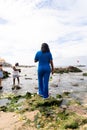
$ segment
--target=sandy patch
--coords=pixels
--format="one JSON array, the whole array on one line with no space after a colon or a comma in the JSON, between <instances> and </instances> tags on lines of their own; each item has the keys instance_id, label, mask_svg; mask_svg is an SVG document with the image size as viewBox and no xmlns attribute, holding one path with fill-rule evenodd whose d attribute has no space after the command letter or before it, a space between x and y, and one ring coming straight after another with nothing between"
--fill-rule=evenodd
<instances>
[{"instance_id":1,"label":"sandy patch","mask_svg":"<svg viewBox=\"0 0 87 130\"><path fill-rule=\"evenodd\" d=\"M27 119L31 120L32 122L34 120L34 116L38 113L37 109L36 111L30 112L26 112L23 114L19 114L12 112L0 112L0 130L36 130L36 129L28 125L27 126L23 125L26 123Z\"/></svg>"},{"instance_id":2,"label":"sandy patch","mask_svg":"<svg viewBox=\"0 0 87 130\"><path fill-rule=\"evenodd\" d=\"M87 117L87 109L86 111L83 107L79 106L74 105L70 106L69 105L68 110L69 110L74 112L82 116L83 116Z\"/></svg>"}]
</instances>

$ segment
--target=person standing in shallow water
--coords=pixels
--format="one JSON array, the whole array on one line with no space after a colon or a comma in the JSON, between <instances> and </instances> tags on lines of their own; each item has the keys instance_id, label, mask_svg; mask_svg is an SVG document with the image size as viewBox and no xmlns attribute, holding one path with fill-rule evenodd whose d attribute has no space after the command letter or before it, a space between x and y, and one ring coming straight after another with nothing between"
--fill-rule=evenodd
<instances>
[{"instance_id":1,"label":"person standing in shallow water","mask_svg":"<svg viewBox=\"0 0 87 130\"><path fill-rule=\"evenodd\" d=\"M0 64L0 91L2 88L2 83L3 73L2 64Z\"/></svg>"},{"instance_id":2,"label":"person standing in shallow water","mask_svg":"<svg viewBox=\"0 0 87 130\"><path fill-rule=\"evenodd\" d=\"M19 83L20 85L20 78L19 80L20 75L18 74L22 71L16 67L20 66L18 65L20 64L16 63L15 66L11 67L13 68L13 85L12 89L13 91L16 87L16 89L20 89ZM18 85L15 85L15 81L17 78Z\"/></svg>"},{"instance_id":3,"label":"person standing in shallow water","mask_svg":"<svg viewBox=\"0 0 87 130\"><path fill-rule=\"evenodd\" d=\"M49 47L47 43L43 43L41 46L41 50L36 53L34 61L36 62L40 62L38 64L38 84L39 90L38 94L44 98L44 99L49 97L49 91L48 93L49 89L48 91L49 79L51 71L53 75L54 69L53 60L52 55L50 51Z\"/></svg>"}]
</instances>

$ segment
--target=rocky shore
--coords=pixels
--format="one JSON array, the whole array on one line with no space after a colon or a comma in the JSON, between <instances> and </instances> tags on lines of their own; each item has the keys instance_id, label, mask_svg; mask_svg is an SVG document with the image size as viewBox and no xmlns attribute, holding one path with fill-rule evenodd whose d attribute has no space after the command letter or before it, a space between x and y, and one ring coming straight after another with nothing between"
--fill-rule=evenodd
<instances>
[{"instance_id":1,"label":"rocky shore","mask_svg":"<svg viewBox=\"0 0 87 130\"><path fill-rule=\"evenodd\" d=\"M12 91L11 88L10 83L7 87L10 89L7 89L4 87L2 92L0 92L0 129L3 130L39 130L74 130L72 129L81 130L86 130L87 128L87 70L84 68L80 68L69 66L70 67L63 69L65 68L59 69L61 68L55 68L55 74L50 76L49 91L50 96L49 99L45 100L41 97L36 94L38 90L37 83L37 73L36 68L29 67L29 71L28 69L24 69L22 74L21 74L20 78L23 84L23 86L20 90L16 90ZM11 77L6 80L5 79L5 84L9 82L11 82ZM75 71L79 69L79 72ZM69 71L67 73L66 69L67 70Z\"/></svg>"},{"instance_id":2,"label":"rocky shore","mask_svg":"<svg viewBox=\"0 0 87 130\"><path fill-rule=\"evenodd\" d=\"M83 108L80 103L75 100L72 100L72 99L65 105L61 104L63 103L63 99L67 97L69 98L69 93L65 93L62 95L56 95L56 98L52 97L46 100L43 100L42 97L41 97L36 94L32 94L27 92L26 95L17 95L19 96L11 95L4 95L1 99L5 98L9 100L9 102L7 105L0 107L0 129L9 130L9 129L14 130L38 130L36 129L45 130L66 130L71 129L69 130L75 129L79 129L83 130L87 129L87 109ZM4 123L3 121L4 119Z\"/></svg>"}]
</instances>

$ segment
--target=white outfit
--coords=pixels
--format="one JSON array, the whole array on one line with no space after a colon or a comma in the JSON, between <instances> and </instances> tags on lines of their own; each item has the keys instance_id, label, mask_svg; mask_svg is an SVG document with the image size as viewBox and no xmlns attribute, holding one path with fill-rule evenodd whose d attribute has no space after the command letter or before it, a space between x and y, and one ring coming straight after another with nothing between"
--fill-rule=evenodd
<instances>
[{"instance_id":1,"label":"white outfit","mask_svg":"<svg viewBox=\"0 0 87 130\"><path fill-rule=\"evenodd\" d=\"M13 70L13 78L15 78L19 77L19 71L17 71Z\"/></svg>"}]
</instances>

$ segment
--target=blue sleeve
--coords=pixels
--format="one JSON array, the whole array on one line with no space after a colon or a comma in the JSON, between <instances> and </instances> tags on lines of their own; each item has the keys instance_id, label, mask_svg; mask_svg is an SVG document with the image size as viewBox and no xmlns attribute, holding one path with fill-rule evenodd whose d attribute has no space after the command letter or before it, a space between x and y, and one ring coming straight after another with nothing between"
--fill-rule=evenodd
<instances>
[{"instance_id":1,"label":"blue sleeve","mask_svg":"<svg viewBox=\"0 0 87 130\"><path fill-rule=\"evenodd\" d=\"M34 60L38 61L39 60L38 53L38 51L35 56Z\"/></svg>"}]
</instances>

